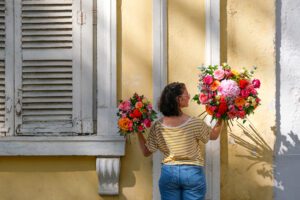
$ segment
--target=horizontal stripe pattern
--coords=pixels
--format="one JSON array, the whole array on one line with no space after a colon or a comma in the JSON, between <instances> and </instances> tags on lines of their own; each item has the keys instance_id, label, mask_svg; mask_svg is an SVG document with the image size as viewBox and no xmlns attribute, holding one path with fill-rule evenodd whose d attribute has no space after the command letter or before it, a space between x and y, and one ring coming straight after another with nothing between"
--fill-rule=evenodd
<instances>
[{"instance_id":1,"label":"horizontal stripe pattern","mask_svg":"<svg viewBox=\"0 0 300 200\"><path fill-rule=\"evenodd\" d=\"M204 148L209 139L209 135L211 131L211 127L209 126L199 118L191 117L188 121L180 126L176 127L168 127L162 124L160 120L156 121L152 126L149 133L146 144L147 148L152 152L159 150L164 154L164 158L162 162L166 164L184 164L197 165L204 166Z\"/></svg>"}]
</instances>

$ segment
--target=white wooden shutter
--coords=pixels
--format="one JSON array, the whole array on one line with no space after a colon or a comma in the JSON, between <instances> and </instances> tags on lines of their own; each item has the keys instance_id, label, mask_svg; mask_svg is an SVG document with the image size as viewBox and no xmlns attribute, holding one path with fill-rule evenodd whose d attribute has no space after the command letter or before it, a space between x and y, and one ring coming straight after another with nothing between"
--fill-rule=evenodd
<instances>
[{"instance_id":1,"label":"white wooden shutter","mask_svg":"<svg viewBox=\"0 0 300 200\"><path fill-rule=\"evenodd\" d=\"M6 1L2 0L0 2L0 134L1 136L5 135L5 125L5 34L5 2Z\"/></svg>"},{"instance_id":2,"label":"white wooden shutter","mask_svg":"<svg viewBox=\"0 0 300 200\"><path fill-rule=\"evenodd\" d=\"M13 96L14 94L13 81L14 77L13 72L14 74L13 64L14 60L13 51L13 40L14 42L13 33L13 1L5 0L0 0L0 135L3 136L13 135L14 125L13 126L14 118Z\"/></svg>"},{"instance_id":3,"label":"white wooden shutter","mask_svg":"<svg viewBox=\"0 0 300 200\"><path fill-rule=\"evenodd\" d=\"M16 132L20 135L77 135L83 133L81 112L82 106L82 101L81 96L82 92L81 83L82 66L81 27L81 23L78 23L77 13L79 13L81 8L81 4L80 0L17 0L15 7L15 20L16 40L21 42L16 44L16 95L15 103L16 105Z\"/></svg>"}]
</instances>

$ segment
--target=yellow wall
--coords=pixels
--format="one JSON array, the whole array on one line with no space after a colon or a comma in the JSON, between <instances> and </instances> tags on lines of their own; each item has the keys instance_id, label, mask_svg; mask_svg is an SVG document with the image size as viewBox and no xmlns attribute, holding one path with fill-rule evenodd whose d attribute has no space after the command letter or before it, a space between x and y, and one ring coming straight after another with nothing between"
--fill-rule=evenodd
<instances>
[{"instance_id":1,"label":"yellow wall","mask_svg":"<svg viewBox=\"0 0 300 200\"><path fill-rule=\"evenodd\" d=\"M264 1L258 0L227 0L222 2L222 16L227 18L222 20L222 32L228 30L226 34L222 35L222 62L228 62L231 66L246 67L250 67L255 64L258 68L255 76L261 80L262 84L259 94L262 100L261 105L250 119L259 134L266 143L261 145L255 144L253 140L245 134L236 126L232 129L233 133L249 144L238 145L239 140L235 140L229 135L222 135L222 150L221 148L222 161L221 200L245 200L249 199L262 200L268 200L272 199L273 188L272 151L274 143L275 109L275 48L274 44L275 38L275 0L268 0ZM245 126L249 126L246 122Z\"/></svg>"},{"instance_id":2,"label":"yellow wall","mask_svg":"<svg viewBox=\"0 0 300 200\"><path fill-rule=\"evenodd\" d=\"M114 200L118 199L123 200L148 200L152 199L152 159L143 157L138 148L139 148L136 138L132 137L130 142L126 144L126 156L122 158L121 164L120 187L120 195L112 197L100 197L98 194L98 184L97 175L95 169L96 161L96 157L0 157L0 200L103 200ZM118 66L118 98L127 98L135 92L145 95L152 99L152 0L135 0L125 1L118 0L118 6L117 10L118 14L118 46L117 50Z\"/></svg>"},{"instance_id":3,"label":"yellow wall","mask_svg":"<svg viewBox=\"0 0 300 200\"><path fill-rule=\"evenodd\" d=\"M121 12L122 18L121 29L122 34L117 38L122 40L119 44L118 50L122 50L119 59L121 61L121 80L119 80L119 91L121 91L121 98L125 99L131 96L135 92L142 94L151 99L153 98L152 89L152 0L132 0L128 1L122 1L122 8ZM138 145L137 137L133 136L126 146L126 155L122 160L121 165L122 165L120 181L121 179L121 194L120 199L137 200L148 200L152 199L152 157L144 158L142 155Z\"/></svg>"},{"instance_id":4,"label":"yellow wall","mask_svg":"<svg viewBox=\"0 0 300 200\"><path fill-rule=\"evenodd\" d=\"M198 92L197 85L198 76L199 70L196 68L204 64L205 52L205 7L204 0L199 1L193 0L172 0L168 2L168 73L168 82L173 82L175 81L184 82L186 85L191 97ZM187 112L192 115L196 115L200 113L200 108L195 102L191 102Z\"/></svg>"},{"instance_id":5,"label":"yellow wall","mask_svg":"<svg viewBox=\"0 0 300 200\"><path fill-rule=\"evenodd\" d=\"M111 199L146 200L152 199L152 158L144 158L140 153L136 137L132 137L126 146L126 156L122 158L120 181L120 195L113 197L100 197L97 192L98 182L95 167L95 157L0 157L0 200L91 200ZM264 140L273 148L274 135L271 129L275 123L275 59L274 55L275 19L275 13L274 0L221 0L221 23L222 31L229 31L222 34L222 61L226 61L233 66L247 66L255 65L259 66L256 76L262 80L262 86L260 92L263 105L258 108L252 121ZM127 98L135 92L143 94L152 99L152 10L152 0L118 0L118 61L118 98ZM204 0L168 0L168 82L178 81L185 82L191 95L197 93L197 77L198 71L196 67L204 63L205 33L205 23ZM253 150L251 154L225 133L222 137L222 167L221 194L222 200L245 200L249 199L262 200L272 199L272 152L260 147ZM187 112L192 115L200 114L200 107L191 102ZM240 132L240 129L234 128L232 132L251 143L250 139Z\"/></svg>"}]
</instances>

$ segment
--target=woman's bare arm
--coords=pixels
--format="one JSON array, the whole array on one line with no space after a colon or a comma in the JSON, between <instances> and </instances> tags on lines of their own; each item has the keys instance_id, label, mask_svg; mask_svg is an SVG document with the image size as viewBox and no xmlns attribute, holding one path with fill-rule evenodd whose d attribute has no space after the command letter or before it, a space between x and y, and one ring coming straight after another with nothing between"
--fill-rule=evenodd
<instances>
[{"instance_id":1,"label":"woman's bare arm","mask_svg":"<svg viewBox=\"0 0 300 200\"><path fill-rule=\"evenodd\" d=\"M139 141L140 148L144 156L147 157L151 155L153 153L151 152L150 152L148 148L147 148L145 144L146 142L146 140L143 134L141 133L137 133Z\"/></svg>"},{"instance_id":2,"label":"woman's bare arm","mask_svg":"<svg viewBox=\"0 0 300 200\"><path fill-rule=\"evenodd\" d=\"M223 122L224 123L222 119L219 119L213 128L211 133L210 136L210 140L216 140L219 136L223 126Z\"/></svg>"}]
</instances>

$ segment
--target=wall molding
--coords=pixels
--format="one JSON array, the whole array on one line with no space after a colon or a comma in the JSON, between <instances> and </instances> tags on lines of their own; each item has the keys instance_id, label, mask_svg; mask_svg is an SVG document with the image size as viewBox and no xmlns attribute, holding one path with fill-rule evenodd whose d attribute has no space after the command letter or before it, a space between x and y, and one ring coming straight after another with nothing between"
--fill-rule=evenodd
<instances>
[{"instance_id":1,"label":"wall molding","mask_svg":"<svg viewBox=\"0 0 300 200\"><path fill-rule=\"evenodd\" d=\"M205 0L206 31L205 54L205 65L211 64L216 65L214 64L220 65L220 0L215 0L213 1L209 0ZM221 184L220 179L220 137L215 141L209 141L206 145L206 175L208 182L208 188L206 198L212 200L220 200L220 188Z\"/></svg>"},{"instance_id":2,"label":"wall molding","mask_svg":"<svg viewBox=\"0 0 300 200\"><path fill-rule=\"evenodd\" d=\"M153 0L153 102L155 108L157 109L157 102L160 96L161 92L167 83L167 23L167 0ZM160 200L160 194L159 190L158 185L161 169L161 161L163 157L161 153L158 151L153 154L153 171L152 175L153 179L153 190L152 192L153 196L152 200Z\"/></svg>"}]
</instances>

